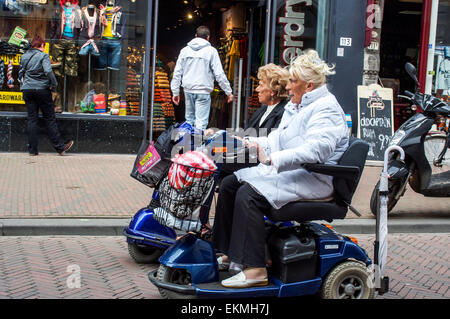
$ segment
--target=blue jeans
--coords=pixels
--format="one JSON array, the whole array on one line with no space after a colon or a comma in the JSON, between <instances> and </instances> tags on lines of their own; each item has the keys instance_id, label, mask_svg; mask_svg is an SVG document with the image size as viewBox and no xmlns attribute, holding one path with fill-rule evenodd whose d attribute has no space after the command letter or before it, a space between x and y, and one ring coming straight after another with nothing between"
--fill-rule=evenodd
<instances>
[{"instance_id":1,"label":"blue jeans","mask_svg":"<svg viewBox=\"0 0 450 319\"><path fill-rule=\"evenodd\" d=\"M99 45L100 52L100 56L98 56L96 69L101 70L105 70L107 67L113 70L119 70L120 68L121 53L122 49L122 44L120 40L108 39L103 38L102 40L97 42Z\"/></svg>"},{"instance_id":2,"label":"blue jeans","mask_svg":"<svg viewBox=\"0 0 450 319\"><path fill-rule=\"evenodd\" d=\"M84 47L80 49L79 54L81 56L85 56L89 54L90 51L93 56L100 56L100 52L97 52L92 44L89 44Z\"/></svg>"},{"instance_id":3,"label":"blue jeans","mask_svg":"<svg viewBox=\"0 0 450 319\"><path fill-rule=\"evenodd\" d=\"M190 93L184 92L185 98L185 117L187 122L193 126L200 129L205 130L207 127L209 119L211 100L210 94L202 94Z\"/></svg>"}]
</instances>

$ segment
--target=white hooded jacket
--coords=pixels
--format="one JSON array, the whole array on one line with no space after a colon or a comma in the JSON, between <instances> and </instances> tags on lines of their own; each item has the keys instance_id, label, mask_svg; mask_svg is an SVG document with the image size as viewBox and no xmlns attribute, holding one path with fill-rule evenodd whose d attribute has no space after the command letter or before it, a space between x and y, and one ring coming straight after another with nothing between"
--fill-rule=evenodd
<instances>
[{"instance_id":1,"label":"white hooded jacket","mask_svg":"<svg viewBox=\"0 0 450 319\"><path fill-rule=\"evenodd\" d=\"M256 166L242 169L234 173L240 182L246 182L267 199L274 208L278 209L290 202L302 199L321 199L329 196L333 193L332 176L308 172L300 166L304 163L319 163L336 164L348 146L349 136L344 112L333 95L328 90L325 84L303 96L301 104L297 105L290 102L286 105L285 110L278 129L273 131L266 137L260 137L253 139L265 149L265 153L271 157L272 165L260 164Z\"/></svg>"},{"instance_id":2,"label":"white hooded jacket","mask_svg":"<svg viewBox=\"0 0 450 319\"><path fill-rule=\"evenodd\" d=\"M223 69L219 55L216 49L211 46L210 42L202 38L197 37L192 40L181 50L175 67L171 84L171 90L174 96L179 96L180 84L186 93L209 94L214 88L214 79L216 80L223 91L228 95L232 93L232 90Z\"/></svg>"}]
</instances>

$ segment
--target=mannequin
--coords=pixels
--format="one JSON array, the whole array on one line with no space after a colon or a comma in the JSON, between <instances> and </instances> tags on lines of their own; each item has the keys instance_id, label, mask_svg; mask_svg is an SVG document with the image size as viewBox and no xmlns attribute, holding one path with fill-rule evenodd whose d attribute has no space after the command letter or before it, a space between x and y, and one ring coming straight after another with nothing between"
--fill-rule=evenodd
<instances>
[{"instance_id":1,"label":"mannequin","mask_svg":"<svg viewBox=\"0 0 450 319\"><path fill-rule=\"evenodd\" d=\"M102 53L99 58L97 68L99 70L103 70L107 69L116 70L120 70L120 60L122 48L121 40L124 32L126 19L119 1L117 0L106 0L100 6L101 32L102 36L101 49Z\"/></svg>"},{"instance_id":2,"label":"mannequin","mask_svg":"<svg viewBox=\"0 0 450 319\"><path fill-rule=\"evenodd\" d=\"M86 55L90 53L95 56L99 56L100 52L98 47L95 41L100 38L100 15L94 4L91 1L87 6L82 8L82 28L80 32L80 49L79 54L82 56Z\"/></svg>"},{"instance_id":3,"label":"mannequin","mask_svg":"<svg viewBox=\"0 0 450 319\"><path fill-rule=\"evenodd\" d=\"M78 75L78 60L76 44L82 24L81 17L81 10L78 4L78 0L59 0L61 7L56 10L51 24L51 38L56 40L53 46L53 56L56 61L61 63L61 66L54 70L56 76L63 76L65 75L74 77Z\"/></svg>"}]
</instances>

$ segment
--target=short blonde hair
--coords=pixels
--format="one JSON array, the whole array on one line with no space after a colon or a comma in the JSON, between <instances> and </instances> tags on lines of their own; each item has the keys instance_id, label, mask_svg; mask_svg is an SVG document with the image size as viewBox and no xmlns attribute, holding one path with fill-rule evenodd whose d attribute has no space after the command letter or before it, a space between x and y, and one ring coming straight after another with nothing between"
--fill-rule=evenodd
<instances>
[{"instance_id":1,"label":"short blonde hair","mask_svg":"<svg viewBox=\"0 0 450 319\"><path fill-rule=\"evenodd\" d=\"M324 61L320 58L318 52L314 50L307 50L301 55L296 58L291 62L289 70L291 77L302 80L306 82L313 82L315 88L319 87L326 83L326 76L331 75L337 73L334 71L335 65L330 66Z\"/></svg>"},{"instance_id":2,"label":"short blonde hair","mask_svg":"<svg viewBox=\"0 0 450 319\"><path fill-rule=\"evenodd\" d=\"M274 97L283 99L289 97L286 87L289 81L289 73L286 69L272 63L263 66L259 68L257 76L259 80L265 79L271 91L275 92Z\"/></svg>"}]
</instances>

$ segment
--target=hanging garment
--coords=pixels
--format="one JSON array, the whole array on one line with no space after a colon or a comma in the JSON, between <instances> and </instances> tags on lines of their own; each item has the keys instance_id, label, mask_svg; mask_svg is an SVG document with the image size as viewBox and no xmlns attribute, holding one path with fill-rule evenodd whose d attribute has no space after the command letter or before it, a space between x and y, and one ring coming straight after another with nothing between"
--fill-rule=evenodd
<instances>
[{"instance_id":1,"label":"hanging garment","mask_svg":"<svg viewBox=\"0 0 450 319\"><path fill-rule=\"evenodd\" d=\"M80 38L82 45L80 49L80 55L87 55L90 51L95 55L100 55L99 50L96 43L95 44L95 39L100 37L100 25L99 14L97 13L97 9L92 10L94 15L90 16L88 7L84 7L82 10L82 24L83 26L80 32Z\"/></svg>"},{"instance_id":2,"label":"hanging garment","mask_svg":"<svg viewBox=\"0 0 450 319\"><path fill-rule=\"evenodd\" d=\"M5 70L4 65L4 61L0 59L0 90L3 86L5 77L4 79L4 72Z\"/></svg>"},{"instance_id":3,"label":"hanging garment","mask_svg":"<svg viewBox=\"0 0 450 319\"><path fill-rule=\"evenodd\" d=\"M230 52L228 53L230 60L229 62L228 79L231 81L235 80L234 79L235 63L239 60L240 54L239 44L239 40L233 40Z\"/></svg>"}]
</instances>

